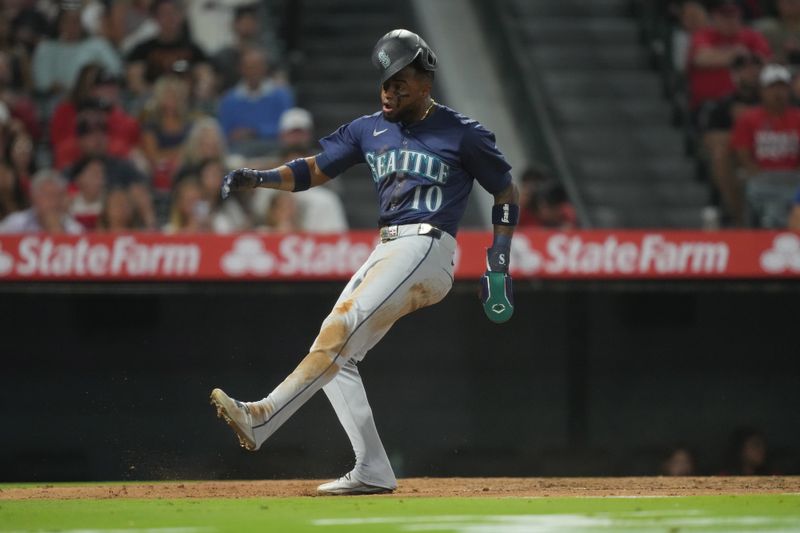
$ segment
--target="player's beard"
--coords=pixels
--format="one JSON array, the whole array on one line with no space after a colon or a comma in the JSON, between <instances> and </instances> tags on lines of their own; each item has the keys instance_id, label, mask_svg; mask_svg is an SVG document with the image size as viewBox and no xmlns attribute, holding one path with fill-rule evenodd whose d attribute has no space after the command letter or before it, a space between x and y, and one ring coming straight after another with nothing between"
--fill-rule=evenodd
<instances>
[{"instance_id":1,"label":"player's beard","mask_svg":"<svg viewBox=\"0 0 800 533\"><path fill-rule=\"evenodd\" d=\"M402 109L394 108L391 114L387 114L384 110L383 115L384 119L393 123L410 123L414 121L418 112L416 106L410 105Z\"/></svg>"},{"instance_id":2,"label":"player's beard","mask_svg":"<svg viewBox=\"0 0 800 533\"><path fill-rule=\"evenodd\" d=\"M386 102L394 109L389 113L383 110L383 115L384 119L390 122L395 123L399 122L404 123L409 123L414 121L418 110L411 100L410 95L406 94L399 94L389 102ZM383 98L381 102L383 105ZM402 106L406 103L405 107Z\"/></svg>"},{"instance_id":3,"label":"player's beard","mask_svg":"<svg viewBox=\"0 0 800 533\"><path fill-rule=\"evenodd\" d=\"M403 119L407 118L408 113L404 112L408 110L404 110L402 111L395 111L391 114L387 114L387 112L383 111L383 118L387 121L393 123L404 122L408 121Z\"/></svg>"}]
</instances>

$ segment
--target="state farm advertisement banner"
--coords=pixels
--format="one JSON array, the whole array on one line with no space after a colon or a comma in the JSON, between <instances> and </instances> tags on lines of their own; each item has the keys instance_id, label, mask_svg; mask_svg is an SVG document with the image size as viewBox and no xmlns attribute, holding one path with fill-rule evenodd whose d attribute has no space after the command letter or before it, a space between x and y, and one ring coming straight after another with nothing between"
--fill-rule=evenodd
<instances>
[{"instance_id":1,"label":"state farm advertisement banner","mask_svg":"<svg viewBox=\"0 0 800 533\"><path fill-rule=\"evenodd\" d=\"M239 280L274 280L287 281L348 279L367 258L378 242L376 231L354 231L345 234L327 235L298 234L172 235L144 233L74 236L38 234L0 236L0 281L81 280L135 281L194 280L234 281ZM695 279L800 277L800 235L789 232L745 231L702 232L698 231L599 231L551 232L517 231L513 243L511 265L515 279ZM459 234L456 262L456 278L467 279L480 277L485 267L485 248L491 243L491 233L465 231Z\"/></svg>"}]
</instances>

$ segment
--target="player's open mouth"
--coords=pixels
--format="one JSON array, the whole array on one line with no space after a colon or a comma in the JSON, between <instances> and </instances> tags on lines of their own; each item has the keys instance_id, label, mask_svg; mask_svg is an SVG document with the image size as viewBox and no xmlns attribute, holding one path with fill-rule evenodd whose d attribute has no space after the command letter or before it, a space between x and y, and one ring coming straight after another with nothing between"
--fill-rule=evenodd
<instances>
[{"instance_id":1,"label":"player's open mouth","mask_svg":"<svg viewBox=\"0 0 800 533\"><path fill-rule=\"evenodd\" d=\"M389 113L393 111L394 109L395 108L391 105L383 102L382 109L384 113Z\"/></svg>"}]
</instances>

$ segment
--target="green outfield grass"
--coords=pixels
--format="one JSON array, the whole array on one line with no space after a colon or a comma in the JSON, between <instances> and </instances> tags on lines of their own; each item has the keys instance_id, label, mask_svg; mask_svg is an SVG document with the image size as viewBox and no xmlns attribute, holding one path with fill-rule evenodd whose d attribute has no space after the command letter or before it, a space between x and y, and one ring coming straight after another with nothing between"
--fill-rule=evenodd
<instances>
[{"instance_id":1,"label":"green outfield grass","mask_svg":"<svg viewBox=\"0 0 800 533\"><path fill-rule=\"evenodd\" d=\"M800 531L800 495L754 495L654 498L548 498L526 499L468 498L387 498L383 497L250 499L110 500L62 500L22 501L0 500L0 532L66 531L88 533L96 531L174 533L210 532L346 532L350 533L422 531L481 533L517 533L606 531L675 533L696 531L755 532Z\"/></svg>"}]
</instances>

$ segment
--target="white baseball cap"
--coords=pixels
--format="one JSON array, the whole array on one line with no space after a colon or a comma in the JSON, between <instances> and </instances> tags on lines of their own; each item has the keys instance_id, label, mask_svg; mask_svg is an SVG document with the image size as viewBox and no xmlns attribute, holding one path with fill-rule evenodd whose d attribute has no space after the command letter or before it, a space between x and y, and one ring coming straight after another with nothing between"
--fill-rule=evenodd
<instances>
[{"instance_id":1,"label":"white baseball cap","mask_svg":"<svg viewBox=\"0 0 800 533\"><path fill-rule=\"evenodd\" d=\"M303 130L309 130L313 129L313 119L310 112L302 108L295 107L285 111L281 116L279 123L279 132L283 132L300 129Z\"/></svg>"},{"instance_id":2,"label":"white baseball cap","mask_svg":"<svg viewBox=\"0 0 800 533\"><path fill-rule=\"evenodd\" d=\"M769 64L763 68L760 74L760 83L762 87L767 87L776 83L784 83L789 84L791 81L791 74L787 68L781 65L775 64Z\"/></svg>"}]
</instances>

